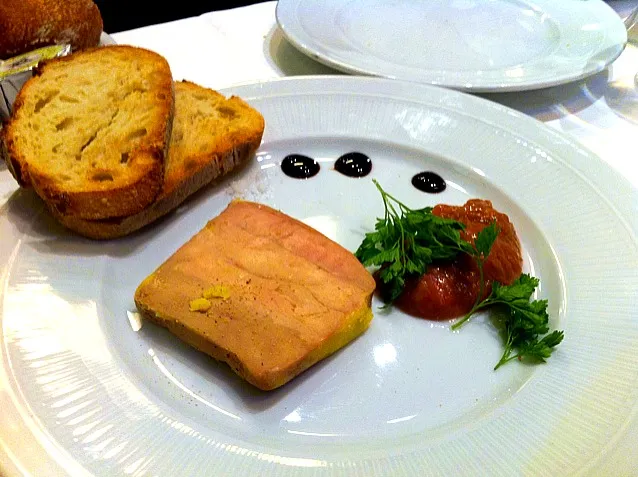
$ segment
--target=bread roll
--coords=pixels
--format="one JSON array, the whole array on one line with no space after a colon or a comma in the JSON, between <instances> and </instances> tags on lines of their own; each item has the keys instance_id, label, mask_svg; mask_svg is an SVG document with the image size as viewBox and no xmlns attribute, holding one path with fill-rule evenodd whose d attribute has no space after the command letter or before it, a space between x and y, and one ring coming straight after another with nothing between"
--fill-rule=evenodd
<instances>
[{"instance_id":1,"label":"bread roll","mask_svg":"<svg viewBox=\"0 0 638 477\"><path fill-rule=\"evenodd\" d=\"M91 0L0 0L0 59L5 59L48 45L60 43L69 43L74 51L98 45L103 28L102 18L96 4Z\"/></svg>"}]
</instances>

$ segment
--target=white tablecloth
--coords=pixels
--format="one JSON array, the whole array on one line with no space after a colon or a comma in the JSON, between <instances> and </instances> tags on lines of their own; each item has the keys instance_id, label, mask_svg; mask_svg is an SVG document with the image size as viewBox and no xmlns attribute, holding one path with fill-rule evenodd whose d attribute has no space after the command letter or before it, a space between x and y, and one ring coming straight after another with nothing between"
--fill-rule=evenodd
<instances>
[{"instance_id":1,"label":"white tablecloth","mask_svg":"<svg viewBox=\"0 0 638 477\"><path fill-rule=\"evenodd\" d=\"M197 17L111 34L117 43L135 45L151 49L165 56L170 63L175 79L187 79L212 88L219 89L241 83L260 81L286 76L316 74L337 74L337 72L307 58L286 41L275 20L276 1L236 9L209 13ZM636 188L627 199L638 212L638 156L635 145L638 138L638 95L634 78L638 70L638 47L630 44L619 58L606 70L588 79L567 85L522 93L492 94L485 97L517 109L575 138L622 174ZM590 469L590 475L638 475L637 465L638 419L633 424L623 429L615 436L603 463ZM0 209L18 187L5 168L0 168ZM618 0L609 2L622 16L626 15L638 0Z\"/></svg>"}]
</instances>

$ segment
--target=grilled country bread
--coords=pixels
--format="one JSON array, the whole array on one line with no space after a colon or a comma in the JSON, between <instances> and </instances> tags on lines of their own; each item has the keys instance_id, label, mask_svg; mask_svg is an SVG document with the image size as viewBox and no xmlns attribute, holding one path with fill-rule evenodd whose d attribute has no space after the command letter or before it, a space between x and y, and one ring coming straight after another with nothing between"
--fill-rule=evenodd
<instances>
[{"instance_id":1,"label":"grilled country bread","mask_svg":"<svg viewBox=\"0 0 638 477\"><path fill-rule=\"evenodd\" d=\"M98 8L92 0L1 0L0 5L0 59L5 59L44 46L61 43L69 43L74 51L98 45L103 27L103 22Z\"/></svg>"},{"instance_id":2,"label":"grilled country bread","mask_svg":"<svg viewBox=\"0 0 638 477\"><path fill-rule=\"evenodd\" d=\"M161 196L168 196L183 183L198 175L207 175L204 169L211 169L215 174L220 166L219 161L233 150L249 145L253 152L260 144L265 124L262 115L241 99L233 96L227 99L218 92L187 81L176 82L176 117L174 121L164 184ZM226 172L223 167L220 172Z\"/></svg>"},{"instance_id":3,"label":"grilled country bread","mask_svg":"<svg viewBox=\"0 0 638 477\"><path fill-rule=\"evenodd\" d=\"M59 214L86 219L99 219L126 216L140 212L155 200L162 187L165 155L169 144L174 104L173 81L168 63L161 55L141 48L119 45L94 48L43 63L17 96L10 120L1 133L5 158L14 176L21 185L31 185L42 199Z\"/></svg>"},{"instance_id":4,"label":"grilled country bread","mask_svg":"<svg viewBox=\"0 0 638 477\"><path fill-rule=\"evenodd\" d=\"M189 196L202 187L250 159L260 144L264 128L264 120L261 114L238 97L226 98L217 92L190 82L175 82L175 111L171 139L167 157L163 188L155 202L139 213L119 219L89 220L52 212L63 225L83 235L97 239L109 239L126 235L150 223L174 209Z\"/></svg>"},{"instance_id":5,"label":"grilled country bread","mask_svg":"<svg viewBox=\"0 0 638 477\"><path fill-rule=\"evenodd\" d=\"M164 327L188 344L218 360L226 362L239 375L259 389L268 390L281 386L312 365L343 347L366 330L372 318L370 304L375 282L371 275L350 252L312 228L282 213L264 205L245 201L232 201L230 205L162 264L139 285L134 296L136 306L144 318Z\"/></svg>"}]
</instances>

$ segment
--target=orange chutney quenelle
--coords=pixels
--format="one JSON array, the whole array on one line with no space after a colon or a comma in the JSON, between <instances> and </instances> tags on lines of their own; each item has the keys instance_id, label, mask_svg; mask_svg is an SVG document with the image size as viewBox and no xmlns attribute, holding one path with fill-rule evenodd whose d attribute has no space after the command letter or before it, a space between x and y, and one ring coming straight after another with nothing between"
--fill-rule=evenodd
<instances>
[{"instance_id":1,"label":"orange chutney quenelle","mask_svg":"<svg viewBox=\"0 0 638 477\"><path fill-rule=\"evenodd\" d=\"M480 279L478 267L474 259L465 254L460 254L454 261L430 265L427 272L419 277L408 279L404 290L395 304L406 313L427 319L442 320L460 317L470 311L476 300L480 287ZM520 243L513 225L507 215L496 211L489 200L471 199L462 206L438 205L433 208L432 213L437 216L456 220L464 224L465 228L461 233L461 238L473 243L480 231L495 220L500 231L484 264L485 289L482 299L490 293L492 281L497 281L504 285L509 285L522 274L522 256Z\"/></svg>"}]
</instances>

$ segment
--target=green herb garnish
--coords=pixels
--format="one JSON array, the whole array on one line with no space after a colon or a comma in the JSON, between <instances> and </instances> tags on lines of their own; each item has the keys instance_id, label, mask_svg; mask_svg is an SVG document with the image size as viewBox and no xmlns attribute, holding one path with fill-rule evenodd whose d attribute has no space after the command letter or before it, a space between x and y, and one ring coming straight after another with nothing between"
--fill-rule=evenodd
<instances>
[{"instance_id":1,"label":"green herb garnish","mask_svg":"<svg viewBox=\"0 0 638 477\"><path fill-rule=\"evenodd\" d=\"M455 220L438 217L432 213L432 208L411 209L394 197L383 190L377 181L372 180L381 194L385 211L383 218L378 218L373 232L366 234L355 255L365 267L379 267L379 277L382 283L381 294L387 308L402 294L407 277L423 275L432 262L454 259L459 253L466 253L476 260L479 273L479 293L471 311L451 326L452 330L458 329L478 311L488 307L497 306L505 310L501 324L505 350L495 369L514 359L544 362L563 338L563 331L549 332L546 300L530 300L540 280L523 273L512 285L506 286L494 281L489 295L481 300L486 288L483 266L500 231L495 222L481 230L473 244L461 239L460 233L464 228L463 224Z\"/></svg>"},{"instance_id":2,"label":"green herb garnish","mask_svg":"<svg viewBox=\"0 0 638 477\"><path fill-rule=\"evenodd\" d=\"M547 300L530 300L539 282L538 278L523 273L515 282L508 286L493 281L491 294L483 300L474 305L470 312L450 327L454 330L461 326L476 312L486 307L497 306L501 307L505 313L501 315L502 335L505 347L504 353L494 369L498 369L502 365L514 359L527 359L543 363L551 354L553 350L562 340L564 336L563 331L554 331L549 334L547 306Z\"/></svg>"},{"instance_id":3,"label":"green herb garnish","mask_svg":"<svg viewBox=\"0 0 638 477\"><path fill-rule=\"evenodd\" d=\"M450 260L462 252L469 254L477 260L481 278L481 286L483 286L482 266L498 233L495 223L487 227L478 235L474 245L460 238L460 232L465 226L461 223L452 219L442 218L432 214L432 208L411 209L391 195L384 191L377 181L372 180L382 196L385 210L384 217L377 219L374 232L368 233L354 255L367 267L380 266L379 277L383 284L381 295L387 307L403 293L406 278L411 275L419 276L425 273L428 267L433 261Z\"/></svg>"}]
</instances>

